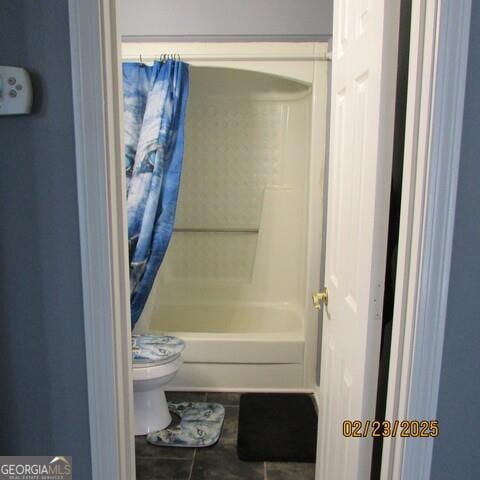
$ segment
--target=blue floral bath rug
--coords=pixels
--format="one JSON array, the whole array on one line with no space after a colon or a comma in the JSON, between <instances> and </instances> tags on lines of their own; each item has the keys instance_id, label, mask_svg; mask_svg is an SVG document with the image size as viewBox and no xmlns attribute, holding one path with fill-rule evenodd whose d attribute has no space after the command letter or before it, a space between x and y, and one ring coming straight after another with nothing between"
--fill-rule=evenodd
<instances>
[{"instance_id":1,"label":"blue floral bath rug","mask_svg":"<svg viewBox=\"0 0 480 480\"><path fill-rule=\"evenodd\" d=\"M179 416L181 420L179 424L147 435L147 441L152 444L158 446L181 447L207 447L216 443L220 436L225 415L225 409L221 404L215 403L193 402L167 402L170 412Z\"/></svg>"}]
</instances>

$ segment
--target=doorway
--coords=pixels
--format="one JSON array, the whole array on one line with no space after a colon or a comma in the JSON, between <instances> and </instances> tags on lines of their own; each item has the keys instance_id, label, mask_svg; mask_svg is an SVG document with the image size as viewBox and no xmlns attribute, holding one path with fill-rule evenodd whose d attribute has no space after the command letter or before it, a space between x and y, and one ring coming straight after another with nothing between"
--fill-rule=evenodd
<instances>
[{"instance_id":1,"label":"doorway","mask_svg":"<svg viewBox=\"0 0 480 480\"><path fill-rule=\"evenodd\" d=\"M117 332L113 337L113 342L112 340L112 336L108 336L104 338L102 345L104 346L109 344L112 345L112 351L116 351L118 356L118 352L123 348L122 346L122 329L123 327L117 328L113 330ZM114 208L110 204L110 209L103 211L106 216L103 218L108 218L110 219L107 223L110 229L113 224L117 230L117 232L112 232L114 233L113 237L118 234L118 226L121 221L121 215L118 217L118 210L115 210L118 206ZM118 398L127 399L127 411L128 409L128 388L121 393L120 394L118 389L120 386L120 392L122 392L122 385L128 385L128 380L127 382L123 381L118 385L112 389L113 392L117 392L117 395L114 394L112 398L112 405L118 405ZM113 204L114 206L119 197L120 198L114 187L115 181L111 181L108 177L108 175L104 175L104 185L108 186L103 188L103 192L108 191L111 196L110 199L113 200ZM126 437L119 433L119 441L116 445L115 452L122 450L128 454L129 449L128 440L125 440ZM114 415L115 425L124 425L125 430L128 430L128 425L125 425L124 421L120 420L120 418L128 418L128 411L126 416L118 415L118 410L114 409ZM98 36L100 44L104 47L106 44L108 38L115 38L115 34L111 37L112 32L108 32L106 37L103 36L104 34ZM126 312L121 313L122 308L125 310L124 308L120 306L117 311L113 314L111 318L124 318L128 315L125 314L128 313L128 307ZM111 364L109 368L108 361L107 364L104 364L104 370L106 373L110 367L110 371L115 372L114 377L120 375L121 375L116 366ZM119 145L118 138L118 134L114 132L110 132L113 137L107 137L111 143L109 143L110 147L114 146L115 144ZM126 471L125 468L129 468L123 463L119 463L115 465L124 465L122 468L123 474L122 472L111 478L122 478ZM121 296L118 295L118 289L117 294L109 294L107 298L116 298L116 302L120 304L122 303ZM87 214L92 222L91 224L96 224L93 213L91 209L86 209ZM115 175L114 164L113 160L110 165L106 170L107 172L109 167L110 169L110 174L113 178ZM96 215L97 219L100 219L103 210L99 210L98 207L99 203L95 203L95 208L97 209L97 213ZM106 292L112 292L111 288L107 285L103 285L99 291ZM113 258L111 251L112 245L107 243L106 241L105 245L110 245L109 249L108 249L106 254L109 259ZM109 57L103 58L102 66L109 63L107 62L115 58L115 54L113 57ZM109 105L109 112L112 113L111 107L114 113L115 109L115 103L113 100ZM116 273L121 275L121 271L125 272L125 265L118 267ZM98 275L93 274L88 276L88 278L93 279L97 278L97 285L101 285L98 282ZM98 72L98 64L91 66L92 69L91 72ZM102 244L104 238L108 238L108 234L104 237L100 236L98 238L100 244ZM92 372L92 376L90 379L93 386L95 385L95 376ZM107 8L103 11L107 18L111 11ZM110 75L115 76L115 68L111 69L111 63L110 65ZM80 151L79 158L85 158L85 151ZM93 114L93 118L105 118L104 116L95 117L96 112L93 108L92 112ZM114 214L117 218L111 223L112 209L114 212ZM95 201L99 199L104 198L104 195L100 194L95 197ZM109 83L113 79L107 75L107 80L106 81L108 85L112 85ZM82 194L80 196L80 200L83 201L88 197ZM76 37L73 34L74 41L82 43L78 39L82 37ZM118 282L118 279L114 282L114 288L117 290L119 286L118 283L115 286L115 282ZM92 51L92 56L88 58L97 58L94 51ZM85 105L77 104L77 108L81 109ZM98 80L98 75L93 74L92 78ZM81 16L73 16L74 19L78 21ZM93 388L91 395L92 395L96 392L95 388L91 387ZM112 98L107 96L109 95L108 91L109 87L107 89L106 98ZM118 83L118 77L115 81L115 78L113 80L113 85L117 81ZM114 118L111 116L110 121L114 122ZM93 245L93 241L86 244L89 245ZM128 338L128 334L126 339L124 334L123 342ZM110 43L110 50L106 50L111 52L112 46ZM84 38L91 38L87 34ZM123 375L128 377L128 373L124 373ZM120 458L115 455L111 458ZM109 475L105 476L102 478L109 478ZM111 95L115 90L110 90ZM97 178L98 176L98 168L96 171ZM115 180L121 184L121 180ZM105 271L111 271L109 266L108 270L106 269ZM81 22L77 27L80 28L81 26ZM83 78L80 74L78 78ZM85 216L81 218L85 221ZM119 359L124 358L120 355ZM94 328L92 323L91 329ZM92 401L95 406L95 403L93 399ZM94 156L91 158L99 158ZM126 358L128 359L128 355L124 357ZM89 27L86 27L87 32ZM95 88L90 91L95 91ZM86 128L85 123L83 128ZM112 150L115 151L115 146ZM108 373L106 378L109 378ZM101 358L99 355L97 359ZM94 363L95 366L99 364ZM86 103L87 107L90 106ZM110 150L110 155L112 152ZM79 164L82 166L84 164ZM84 172L86 170L81 170ZM120 232L122 229L120 227ZM120 315L118 314L120 310ZM117 138L115 139L116 134ZM102 224L105 225L105 222ZM98 337L95 338L98 340ZM86 171L88 171L87 167ZM132 478L131 476L128 478ZM117 200L114 199L117 198ZM88 267L87 270L88 273ZM93 372L93 370L90 371ZM98 411L101 412L101 410Z\"/></svg>"}]
</instances>

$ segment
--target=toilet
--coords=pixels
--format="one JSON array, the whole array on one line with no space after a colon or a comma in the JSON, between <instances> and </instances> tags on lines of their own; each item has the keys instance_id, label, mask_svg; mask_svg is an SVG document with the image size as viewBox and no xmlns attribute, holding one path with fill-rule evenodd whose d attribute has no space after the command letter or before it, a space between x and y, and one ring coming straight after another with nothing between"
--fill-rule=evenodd
<instances>
[{"instance_id":1,"label":"toilet","mask_svg":"<svg viewBox=\"0 0 480 480\"><path fill-rule=\"evenodd\" d=\"M172 419L168 407L165 395L164 388L175 376L182 363L181 353L185 347L185 342L177 337L147 334L141 335L133 334L132 339L132 356L134 403L135 435L143 435L164 429L171 423Z\"/></svg>"}]
</instances>

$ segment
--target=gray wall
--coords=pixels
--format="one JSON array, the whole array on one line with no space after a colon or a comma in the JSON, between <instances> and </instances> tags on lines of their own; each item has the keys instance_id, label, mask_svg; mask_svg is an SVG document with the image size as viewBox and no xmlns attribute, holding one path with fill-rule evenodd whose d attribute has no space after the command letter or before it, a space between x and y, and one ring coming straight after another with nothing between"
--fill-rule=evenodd
<instances>
[{"instance_id":1,"label":"gray wall","mask_svg":"<svg viewBox=\"0 0 480 480\"><path fill-rule=\"evenodd\" d=\"M289 38L293 40L306 40L330 36L332 32L333 0L119 0L119 15L120 31L123 36L138 37L151 37L160 36L173 37L181 35L189 37L205 36L212 40L228 38L234 40L241 36L243 40L272 40Z\"/></svg>"},{"instance_id":2,"label":"gray wall","mask_svg":"<svg viewBox=\"0 0 480 480\"><path fill-rule=\"evenodd\" d=\"M472 14L465 109L460 170L457 201L454 238L444 353L442 364L438 418L440 426L440 436L435 440L431 480L480 479L480 442L478 437L480 430L480 383L479 379L480 365L480 163L479 155L480 149L479 123L480 105L480 30L474 27L480 23L480 2L473 2Z\"/></svg>"},{"instance_id":3,"label":"gray wall","mask_svg":"<svg viewBox=\"0 0 480 480\"><path fill-rule=\"evenodd\" d=\"M74 150L67 0L0 0L0 64L25 66L33 75L36 99L33 116L0 117L0 326L0 455L73 455L74 478L85 480L91 479L86 372L82 310L82 297Z\"/></svg>"}]
</instances>

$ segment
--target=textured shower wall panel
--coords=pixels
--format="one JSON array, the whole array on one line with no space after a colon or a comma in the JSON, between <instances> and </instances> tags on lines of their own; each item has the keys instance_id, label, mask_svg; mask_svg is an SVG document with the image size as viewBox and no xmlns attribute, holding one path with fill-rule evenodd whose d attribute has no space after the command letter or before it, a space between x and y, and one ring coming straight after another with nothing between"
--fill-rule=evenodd
<instances>
[{"instance_id":1,"label":"textured shower wall panel","mask_svg":"<svg viewBox=\"0 0 480 480\"><path fill-rule=\"evenodd\" d=\"M165 278L169 281L173 280L232 281L249 281L251 277L258 235L249 233L189 232L176 232L168 251L168 257L164 262Z\"/></svg>"},{"instance_id":2,"label":"textured shower wall panel","mask_svg":"<svg viewBox=\"0 0 480 480\"><path fill-rule=\"evenodd\" d=\"M264 191L267 186L279 183L281 157L286 119L284 107L276 102L258 102L241 99L211 99L207 97L201 101L192 101L189 105L186 128L187 136L184 166L176 223L177 227L198 228L259 228Z\"/></svg>"},{"instance_id":3,"label":"textured shower wall panel","mask_svg":"<svg viewBox=\"0 0 480 480\"><path fill-rule=\"evenodd\" d=\"M154 287L154 296L168 303L233 301L238 302L299 302L305 271L305 238L307 211L307 180L311 99L309 87L283 78L252 72L243 72L230 69L191 68L191 93L187 114L185 155L174 235Z\"/></svg>"}]
</instances>

